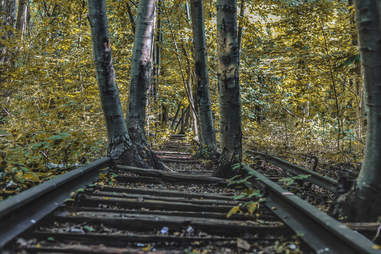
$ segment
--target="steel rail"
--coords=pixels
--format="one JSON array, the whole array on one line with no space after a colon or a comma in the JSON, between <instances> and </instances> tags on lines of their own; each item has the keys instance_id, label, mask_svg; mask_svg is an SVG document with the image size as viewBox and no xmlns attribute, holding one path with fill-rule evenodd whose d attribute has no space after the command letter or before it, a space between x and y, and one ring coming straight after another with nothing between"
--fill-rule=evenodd
<instances>
[{"instance_id":1,"label":"steel rail","mask_svg":"<svg viewBox=\"0 0 381 254\"><path fill-rule=\"evenodd\" d=\"M243 165L250 175L256 177L255 181L261 183L264 187L266 194L265 205L277 215L311 247L319 254L326 254L330 253L341 254L380 254L381 250L372 249L375 244L359 233L350 229L344 225L290 192L285 190L277 184L267 178L262 174L247 166Z\"/></svg>"},{"instance_id":2,"label":"steel rail","mask_svg":"<svg viewBox=\"0 0 381 254\"><path fill-rule=\"evenodd\" d=\"M54 178L21 193L0 202L0 250L4 248L10 241L20 234L28 229L41 220L64 202L64 200L68 198L72 192L94 181L98 177L99 170L109 165L111 159L107 157L95 161L87 165L58 176Z\"/></svg>"},{"instance_id":3,"label":"steel rail","mask_svg":"<svg viewBox=\"0 0 381 254\"><path fill-rule=\"evenodd\" d=\"M247 153L253 154L261 158L262 159L271 163L274 165L291 172L292 174L297 175L302 174L309 175L309 178L305 179L305 180L317 185L332 192L336 192L337 191L338 183L336 180L329 177L323 176L311 170L298 166L292 164L284 160L274 156L259 152L250 150L247 151Z\"/></svg>"}]
</instances>

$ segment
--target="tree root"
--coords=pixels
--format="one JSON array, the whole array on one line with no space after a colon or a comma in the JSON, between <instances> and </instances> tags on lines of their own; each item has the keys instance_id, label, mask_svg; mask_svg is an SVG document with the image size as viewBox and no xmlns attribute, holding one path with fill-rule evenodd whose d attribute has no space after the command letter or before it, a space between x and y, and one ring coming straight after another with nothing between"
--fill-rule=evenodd
<instances>
[{"instance_id":1,"label":"tree root","mask_svg":"<svg viewBox=\"0 0 381 254\"><path fill-rule=\"evenodd\" d=\"M126 134L113 138L110 142L108 152L108 156L112 159L114 163L119 164L139 167L142 168L153 168L168 171L174 171L166 165L160 159L151 149L145 140L140 139L141 142L133 142L128 134Z\"/></svg>"},{"instance_id":2,"label":"tree root","mask_svg":"<svg viewBox=\"0 0 381 254\"><path fill-rule=\"evenodd\" d=\"M346 221L355 222L372 222L376 221L381 214L381 198L380 193L370 188L364 187L361 189L354 185L350 191L338 197L336 201L332 204L328 212L335 217L344 217ZM365 195L369 192L372 192L372 195Z\"/></svg>"}]
</instances>

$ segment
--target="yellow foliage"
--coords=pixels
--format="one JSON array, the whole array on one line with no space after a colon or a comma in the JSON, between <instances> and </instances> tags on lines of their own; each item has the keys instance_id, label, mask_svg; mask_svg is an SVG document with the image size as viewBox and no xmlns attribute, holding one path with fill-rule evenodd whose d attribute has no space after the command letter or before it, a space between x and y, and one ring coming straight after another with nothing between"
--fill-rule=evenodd
<instances>
[{"instance_id":1,"label":"yellow foliage","mask_svg":"<svg viewBox=\"0 0 381 254\"><path fill-rule=\"evenodd\" d=\"M256 0L248 4L245 16L238 21L244 26L242 41L240 72L243 130L246 143L259 149L268 151L280 149L312 153L324 151L324 155L341 161L356 160L361 157L364 143L363 100L357 47L353 41L356 36L354 20L354 9L341 1L298 1ZM62 168L75 166L105 155L107 145L106 134L95 75L86 1L77 1L35 0L31 5L31 27L27 35L21 40L14 38L3 39L5 30L0 32L0 44L6 46L11 60L0 66L1 77L0 98L0 166L4 174L0 175L1 198L28 188L53 176L66 172ZM185 3L181 1L163 1L161 23L163 38L159 43L161 51L160 75L157 98L151 100L147 110L147 136L150 141L157 144L167 139L172 132L169 127L179 104L186 108L189 104L183 85L190 80L195 87L191 23L185 16ZM125 1L107 1L110 38L113 51L113 61L123 109L127 107L130 62L134 36L128 16ZM205 27L207 42L210 88L216 130L220 129L219 97L216 68L217 58L216 25L216 9L213 1L205 1ZM167 121L162 121L163 105L167 106ZM239 211L237 207L232 210L230 215Z\"/></svg>"},{"instance_id":2,"label":"yellow foliage","mask_svg":"<svg viewBox=\"0 0 381 254\"><path fill-rule=\"evenodd\" d=\"M250 203L246 204L246 208L247 208L250 215L253 215L255 211L259 208L259 202L248 202Z\"/></svg>"},{"instance_id":3,"label":"yellow foliage","mask_svg":"<svg viewBox=\"0 0 381 254\"><path fill-rule=\"evenodd\" d=\"M240 210L240 205L238 205L233 207L232 207L227 214L226 217L229 218L233 215L239 212Z\"/></svg>"}]
</instances>

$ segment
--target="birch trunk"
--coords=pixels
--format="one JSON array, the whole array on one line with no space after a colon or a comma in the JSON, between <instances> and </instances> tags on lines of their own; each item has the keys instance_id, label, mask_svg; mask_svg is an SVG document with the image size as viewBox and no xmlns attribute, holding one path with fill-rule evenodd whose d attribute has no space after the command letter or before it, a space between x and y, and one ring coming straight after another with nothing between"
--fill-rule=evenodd
<instances>
[{"instance_id":1,"label":"birch trunk","mask_svg":"<svg viewBox=\"0 0 381 254\"><path fill-rule=\"evenodd\" d=\"M241 118L241 109L238 65L239 59L237 32L237 11L236 0L217 0L217 32L218 54L218 83L220 91L221 128L222 146L222 153L220 157L218 169L215 174L222 177L228 177L233 176L232 165L241 162L242 156L242 141Z\"/></svg>"},{"instance_id":2,"label":"birch trunk","mask_svg":"<svg viewBox=\"0 0 381 254\"><path fill-rule=\"evenodd\" d=\"M161 22L161 3L159 0L157 3L157 8L156 29L156 36L154 48L154 64L153 75L154 83L153 88L152 95L155 101L158 99L159 78L160 77L161 57L161 43L162 39Z\"/></svg>"},{"instance_id":3,"label":"birch trunk","mask_svg":"<svg viewBox=\"0 0 381 254\"><path fill-rule=\"evenodd\" d=\"M104 114L109 143L109 154L113 159L117 159L127 148L131 146L131 142L128 133L120 102L118 88L115 81L115 73L112 62L112 57L108 29L107 18L106 14L105 1L92 0L88 0L88 12L91 29L94 63L95 63L97 80L100 93L101 103Z\"/></svg>"},{"instance_id":4,"label":"birch trunk","mask_svg":"<svg viewBox=\"0 0 381 254\"><path fill-rule=\"evenodd\" d=\"M156 11L156 0L141 0L139 3L138 12L136 20L135 37L134 41L133 56L131 70L131 79L129 91L127 115L127 127L129 135L135 147L133 153L125 152L120 158L120 162L124 164L138 163L137 165L141 167L153 167L159 169L170 170L167 166L159 160L157 156L152 151L146 139L145 130L146 107L147 101L147 89L152 81L152 50L154 35L154 27Z\"/></svg>"},{"instance_id":5,"label":"birch trunk","mask_svg":"<svg viewBox=\"0 0 381 254\"><path fill-rule=\"evenodd\" d=\"M89 17L91 28L94 62L95 62L97 79L100 92L101 102L104 113L109 143L109 149L108 153L110 157L118 163L128 165L146 168L168 169L145 144L134 142L128 132L128 128L124 119L119 97L118 90L115 80L115 74L112 62L112 58L108 30L106 11L105 4L105 0L88 0Z\"/></svg>"},{"instance_id":6,"label":"birch trunk","mask_svg":"<svg viewBox=\"0 0 381 254\"><path fill-rule=\"evenodd\" d=\"M338 198L338 203L340 211L352 221L376 221L381 212L381 99L381 74L380 70L381 60L381 2L376 0L355 0L357 28L359 32L359 40L363 80L366 92L366 101L369 108L368 116L367 138L364 161L358 177L352 189L347 193Z\"/></svg>"},{"instance_id":7,"label":"birch trunk","mask_svg":"<svg viewBox=\"0 0 381 254\"><path fill-rule=\"evenodd\" d=\"M18 30L20 38L22 39L26 31L27 20L28 14L28 10L29 0L19 0L18 7L16 22L16 29Z\"/></svg>"},{"instance_id":8,"label":"birch trunk","mask_svg":"<svg viewBox=\"0 0 381 254\"><path fill-rule=\"evenodd\" d=\"M154 25L156 10L156 0L141 0L139 3L138 12L138 16L136 20L136 27L133 52L133 56L131 70L131 78L128 101L127 118L127 125L130 136L133 142L146 145L146 140L144 128L146 115L145 111L147 102L147 89L151 81L152 57L152 47L154 31Z\"/></svg>"},{"instance_id":9,"label":"birch trunk","mask_svg":"<svg viewBox=\"0 0 381 254\"><path fill-rule=\"evenodd\" d=\"M245 13L245 0L241 0L240 9L240 19L238 27L238 51L239 65L240 65L242 45L242 41L243 25L243 21Z\"/></svg>"},{"instance_id":10,"label":"birch trunk","mask_svg":"<svg viewBox=\"0 0 381 254\"><path fill-rule=\"evenodd\" d=\"M191 11L193 35L196 80L197 86L197 99L200 118L201 130L201 144L207 148L210 153L215 154L216 152L216 138L211 108L211 104L209 92L209 80L208 73L207 54L205 33L203 0L191 0Z\"/></svg>"}]
</instances>

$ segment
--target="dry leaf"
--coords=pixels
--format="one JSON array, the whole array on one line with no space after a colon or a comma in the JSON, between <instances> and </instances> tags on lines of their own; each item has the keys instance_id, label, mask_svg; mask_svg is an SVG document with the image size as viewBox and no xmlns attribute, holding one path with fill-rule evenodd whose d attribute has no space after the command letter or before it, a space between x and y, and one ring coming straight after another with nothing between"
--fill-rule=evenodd
<instances>
[{"instance_id":1,"label":"dry leaf","mask_svg":"<svg viewBox=\"0 0 381 254\"><path fill-rule=\"evenodd\" d=\"M226 216L228 218L232 215L236 214L240 209L240 205L239 205L232 207Z\"/></svg>"},{"instance_id":2,"label":"dry leaf","mask_svg":"<svg viewBox=\"0 0 381 254\"><path fill-rule=\"evenodd\" d=\"M246 241L240 238L237 238L237 247L243 249L247 251L249 251L251 247L249 243Z\"/></svg>"}]
</instances>

